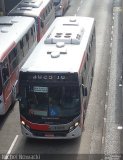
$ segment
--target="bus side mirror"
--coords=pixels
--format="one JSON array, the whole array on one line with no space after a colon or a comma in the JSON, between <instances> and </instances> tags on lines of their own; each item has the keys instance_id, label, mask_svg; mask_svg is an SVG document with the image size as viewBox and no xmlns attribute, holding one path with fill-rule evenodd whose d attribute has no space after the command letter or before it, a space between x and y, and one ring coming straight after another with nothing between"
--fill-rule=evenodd
<instances>
[{"instance_id":1,"label":"bus side mirror","mask_svg":"<svg viewBox=\"0 0 123 160\"><path fill-rule=\"evenodd\" d=\"M84 96L87 96L87 87L85 87L84 90Z\"/></svg>"},{"instance_id":2,"label":"bus side mirror","mask_svg":"<svg viewBox=\"0 0 123 160\"><path fill-rule=\"evenodd\" d=\"M82 84L82 90L83 96L87 96L87 87L84 86L84 84Z\"/></svg>"},{"instance_id":3,"label":"bus side mirror","mask_svg":"<svg viewBox=\"0 0 123 160\"><path fill-rule=\"evenodd\" d=\"M16 100L20 102L22 99L23 98L19 95L17 95L16 98Z\"/></svg>"}]
</instances>

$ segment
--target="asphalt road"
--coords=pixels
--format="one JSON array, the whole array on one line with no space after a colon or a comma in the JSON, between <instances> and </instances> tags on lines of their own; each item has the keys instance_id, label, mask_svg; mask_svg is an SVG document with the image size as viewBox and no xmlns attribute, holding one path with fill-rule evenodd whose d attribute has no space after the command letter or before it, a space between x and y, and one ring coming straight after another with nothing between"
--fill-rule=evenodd
<instances>
[{"instance_id":1,"label":"asphalt road","mask_svg":"<svg viewBox=\"0 0 123 160\"><path fill-rule=\"evenodd\" d=\"M109 102L109 88L110 74L111 54L112 50L111 46L112 42L111 38L112 36L112 25L113 27L112 19L113 15L112 14L113 0L101 0L103 1L97 0L71 0L70 5L64 16L70 15L85 16L95 17L96 21L96 57L95 72L93 84L89 102L85 121L85 125L83 133L81 138L76 139L72 140L44 140L26 139L21 133L19 121L18 103L16 103L14 107L10 109L10 110L6 116L0 118L0 145L0 153L3 154L9 153L18 154L30 154L34 153L47 155L48 154L58 154L58 157L55 158L60 160L61 154L69 154L70 158L77 159L79 153L82 160L82 154L87 154L86 159L88 154L103 154L105 147L106 124L107 116L107 110ZM47 160L52 158L47 156Z\"/></svg>"}]
</instances>

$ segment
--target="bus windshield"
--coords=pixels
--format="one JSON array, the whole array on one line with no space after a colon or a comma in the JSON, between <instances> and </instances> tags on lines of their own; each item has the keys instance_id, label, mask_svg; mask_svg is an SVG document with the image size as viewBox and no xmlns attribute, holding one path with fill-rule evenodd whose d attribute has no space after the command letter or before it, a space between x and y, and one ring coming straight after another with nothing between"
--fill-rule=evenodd
<instances>
[{"instance_id":1,"label":"bus windshield","mask_svg":"<svg viewBox=\"0 0 123 160\"><path fill-rule=\"evenodd\" d=\"M27 98L26 98L28 102L27 107L28 105L28 112L29 114L33 114L35 116L55 117L64 117L75 116L79 114L80 114L80 104L79 87L77 86L67 86L45 87L33 86L32 88L31 86L27 93Z\"/></svg>"}]
</instances>

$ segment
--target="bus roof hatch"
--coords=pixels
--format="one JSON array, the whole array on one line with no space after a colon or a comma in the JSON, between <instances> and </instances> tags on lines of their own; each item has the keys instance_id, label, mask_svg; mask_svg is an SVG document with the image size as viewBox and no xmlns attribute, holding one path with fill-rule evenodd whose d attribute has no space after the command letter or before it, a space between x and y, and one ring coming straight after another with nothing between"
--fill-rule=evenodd
<instances>
[{"instance_id":1,"label":"bus roof hatch","mask_svg":"<svg viewBox=\"0 0 123 160\"><path fill-rule=\"evenodd\" d=\"M74 28L69 26L63 25L62 26L58 26L52 30L52 31L47 37L45 41L46 44L56 44L58 42L64 42L66 44L76 44L74 45L80 44L82 38L83 32L84 34L84 29L78 26L74 26Z\"/></svg>"},{"instance_id":2,"label":"bus roof hatch","mask_svg":"<svg viewBox=\"0 0 123 160\"><path fill-rule=\"evenodd\" d=\"M39 8L43 2L43 0L37 0L39 1L35 0L25 0L21 2L20 5L24 7L25 6L33 7L34 8Z\"/></svg>"}]
</instances>

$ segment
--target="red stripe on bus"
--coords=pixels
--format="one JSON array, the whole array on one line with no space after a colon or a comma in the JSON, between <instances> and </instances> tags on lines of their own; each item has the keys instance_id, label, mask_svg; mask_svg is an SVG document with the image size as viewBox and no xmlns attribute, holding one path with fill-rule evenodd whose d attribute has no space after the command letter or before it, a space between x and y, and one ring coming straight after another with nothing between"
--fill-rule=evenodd
<instances>
[{"instance_id":1,"label":"red stripe on bus","mask_svg":"<svg viewBox=\"0 0 123 160\"><path fill-rule=\"evenodd\" d=\"M21 119L20 117L21 121L24 121L26 125L27 124L31 129L43 131L48 131L49 129L49 125L45 124L36 124L31 122L27 120L23 117L21 115Z\"/></svg>"},{"instance_id":2,"label":"red stripe on bus","mask_svg":"<svg viewBox=\"0 0 123 160\"><path fill-rule=\"evenodd\" d=\"M3 52L0 58L0 61L3 61L8 55L11 51L16 45L15 41L14 43L13 41L12 44L8 47L6 51Z\"/></svg>"}]
</instances>

